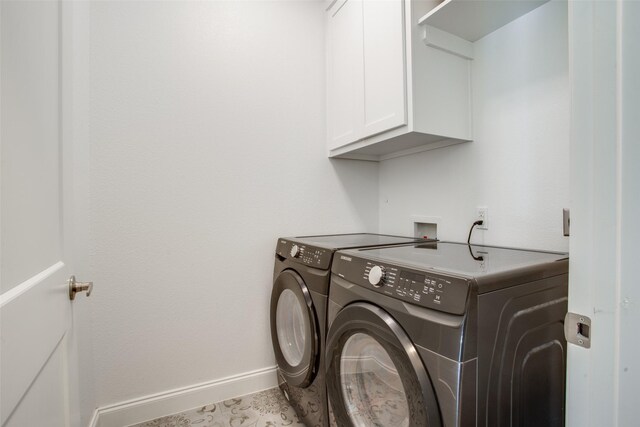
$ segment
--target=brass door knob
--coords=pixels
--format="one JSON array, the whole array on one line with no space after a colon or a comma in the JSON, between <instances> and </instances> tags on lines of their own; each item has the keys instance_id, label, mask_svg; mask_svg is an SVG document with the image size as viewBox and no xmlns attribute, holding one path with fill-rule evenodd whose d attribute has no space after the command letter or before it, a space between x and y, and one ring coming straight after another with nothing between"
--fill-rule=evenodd
<instances>
[{"instance_id":1,"label":"brass door knob","mask_svg":"<svg viewBox=\"0 0 640 427\"><path fill-rule=\"evenodd\" d=\"M77 282L75 276L72 275L68 280L69 290L69 294L70 300L74 300L77 293L86 291L86 296L89 297L92 291L93 287L93 282Z\"/></svg>"}]
</instances>

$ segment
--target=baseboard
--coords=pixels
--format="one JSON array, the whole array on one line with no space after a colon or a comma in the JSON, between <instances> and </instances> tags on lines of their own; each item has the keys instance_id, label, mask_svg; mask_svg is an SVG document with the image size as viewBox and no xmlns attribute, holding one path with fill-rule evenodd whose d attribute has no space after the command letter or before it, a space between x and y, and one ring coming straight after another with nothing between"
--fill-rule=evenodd
<instances>
[{"instance_id":1,"label":"baseboard","mask_svg":"<svg viewBox=\"0 0 640 427\"><path fill-rule=\"evenodd\" d=\"M157 418L212 403L268 389L277 386L277 380L276 367L269 367L208 382L185 387L142 397L119 403L99 408L95 412L89 427L123 427Z\"/></svg>"}]
</instances>

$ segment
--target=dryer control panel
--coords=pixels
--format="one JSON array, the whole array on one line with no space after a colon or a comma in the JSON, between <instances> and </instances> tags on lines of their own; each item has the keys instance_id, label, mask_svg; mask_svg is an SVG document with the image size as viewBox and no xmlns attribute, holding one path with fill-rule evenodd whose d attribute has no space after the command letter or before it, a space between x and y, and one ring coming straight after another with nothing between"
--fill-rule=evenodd
<instances>
[{"instance_id":1,"label":"dryer control panel","mask_svg":"<svg viewBox=\"0 0 640 427\"><path fill-rule=\"evenodd\" d=\"M463 278L422 271L360 258L338 252L333 264L332 272L350 282L413 304L453 314L464 314L469 287L469 281Z\"/></svg>"},{"instance_id":2,"label":"dryer control panel","mask_svg":"<svg viewBox=\"0 0 640 427\"><path fill-rule=\"evenodd\" d=\"M302 264L321 269L329 269L331 262L333 251L328 249L300 243L301 242L292 241L285 239L279 239L276 250L276 254L281 257L291 259Z\"/></svg>"}]
</instances>

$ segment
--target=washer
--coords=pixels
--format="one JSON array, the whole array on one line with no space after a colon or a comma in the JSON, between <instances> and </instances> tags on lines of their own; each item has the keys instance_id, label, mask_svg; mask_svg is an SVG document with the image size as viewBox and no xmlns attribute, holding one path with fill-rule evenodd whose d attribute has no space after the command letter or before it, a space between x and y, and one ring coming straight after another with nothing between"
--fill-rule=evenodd
<instances>
[{"instance_id":1,"label":"washer","mask_svg":"<svg viewBox=\"0 0 640 427\"><path fill-rule=\"evenodd\" d=\"M328 312L328 330L326 342L326 383L331 406L338 426L391 426L414 427L439 426L564 426L566 344L562 323L567 310L568 254L441 242L384 248L338 251L333 262Z\"/></svg>"},{"instance_id":2,"label":"washer","mask_svg":"<svg viewBox=\"0 0 640 427\"><path fill-rule=\"evenodd\" d=\"M324 342L326 330L326 309L330 280L330 269L335 251L339 249L404 244L426 240L394 236L371 234L339 234L337 235L309 236L278 239L275 258L274 279L271 300L271 331L274 350L278 367L279 384L285 395L295 409L301 420L308 426L328 426L327 400L324 376Z\"/></svg>"}]
</instances>

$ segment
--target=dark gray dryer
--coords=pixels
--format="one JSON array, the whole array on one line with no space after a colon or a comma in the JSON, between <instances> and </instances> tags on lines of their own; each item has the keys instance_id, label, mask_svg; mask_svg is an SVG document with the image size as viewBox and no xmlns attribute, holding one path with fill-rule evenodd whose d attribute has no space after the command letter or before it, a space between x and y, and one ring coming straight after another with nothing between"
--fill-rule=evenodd
<instances>
[{"instance_id":1,"label":"dark gray dryer","mask_svg":"<svg viewBox=\"0 0 640 427\"><path fill-rule=\"evenodd\" d=\"M324 342L326 330L326 309L330 280L330 270L334 252L339 249L405 244L425 240L394 236L361 233L363 234L350 234L295 237L278 239L275 258L274 281L271 299L271 331L274 350L278 366L280 386L301 419L308 426L328 426L327 400L324 376Z\"/></svg>"},{"instance_id":2,"label":"dark gray dryer","mask_svg":"<svg viewBox=\"0 0 640 427\"><path fill-rule=\"evenodd\" d=\"M329 302L326 348L327 390L338 426L388 426L411 427L444 426L563 426L564 422L566 344L563 331L563 321L567 308L568 254L441 242L383 248L338 251L333 262Z\"/></svg>"}]
</instances>

